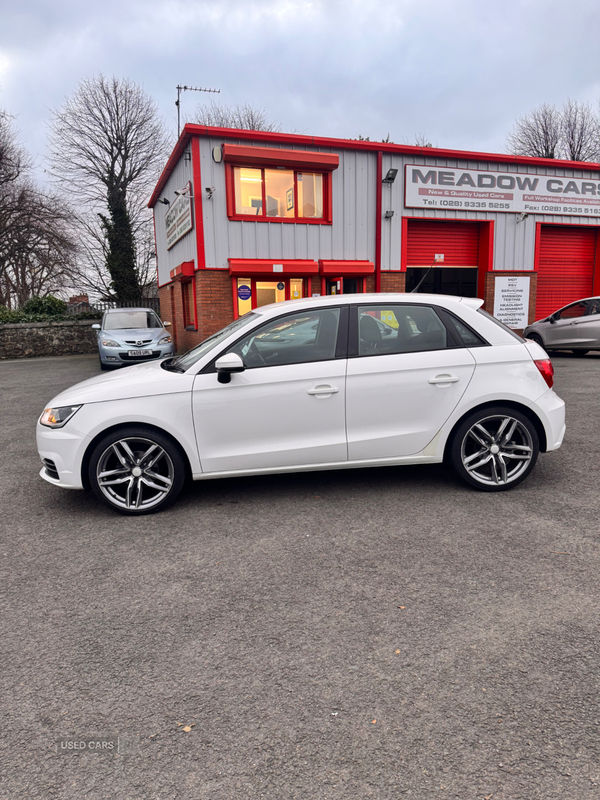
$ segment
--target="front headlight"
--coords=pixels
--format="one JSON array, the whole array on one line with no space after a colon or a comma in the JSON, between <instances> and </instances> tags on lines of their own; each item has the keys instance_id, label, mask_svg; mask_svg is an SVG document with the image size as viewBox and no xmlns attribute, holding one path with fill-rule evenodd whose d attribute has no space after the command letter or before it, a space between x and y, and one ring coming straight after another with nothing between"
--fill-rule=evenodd
<instances>
[{"instance_id":1,"label":"front headlight","mask_svg":"<svg viewBox=\"0 0 600 800\"><path fill-rule=\"evenodd\" d=\"M169 335L165 336L158 341L159 346L160 345L167 344L171 343L172 339L173 338Z\"/></svg>"},{"instance_id":2,"label":"front headlight","mask_svg":"<svg viewBox=\"0 0 600 800\"><path fill-rule=\"evenodd\" d=\"M62 428L81 407L81 405L76 406L70 406L45 409L40 418L40 423L45 426L52 428Z\"/></svg>"},{"instance_id":3,"label":"front headlight","mask_svg":"<svg viewBox=\"0 0 600 800\"><path fill-rule=\"evenodd\" d=\"M121 345L113 340L107 339L103 339L102 341L101 339L101 344L106 347L111 347L117 348L121 347Z\"/></svg>"}]
</instances>

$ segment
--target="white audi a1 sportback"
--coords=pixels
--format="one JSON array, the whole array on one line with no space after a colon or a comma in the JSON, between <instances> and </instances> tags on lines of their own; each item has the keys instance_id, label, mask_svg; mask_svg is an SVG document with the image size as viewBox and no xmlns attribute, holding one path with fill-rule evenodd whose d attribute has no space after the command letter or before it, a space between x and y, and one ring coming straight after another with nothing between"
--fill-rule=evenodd
<instances>
[{"instance_id":1,"label":"white audi a1 sportback","mask_svg":"<svg viewBox=\"0 0 600 800\"><path fill-rule=\"evenodd\" d=\"M38 450L44 465L40 475L55 486L78 489L89 488L112 508L127 515L161 510L175 500L187 474L196 480L295 471L448 462L465 482L483 491L506 490L520 483L533 469L539 453L559 449L565 433L565 403L553 392L553 366L541 346L521 338L481 309L482 300L450 296L403 294L355 294L302 299L261 307L241 317L182 356L147 363L84 381L54 397L42 414L37 425Z\"/></svg>"}]
</instances>

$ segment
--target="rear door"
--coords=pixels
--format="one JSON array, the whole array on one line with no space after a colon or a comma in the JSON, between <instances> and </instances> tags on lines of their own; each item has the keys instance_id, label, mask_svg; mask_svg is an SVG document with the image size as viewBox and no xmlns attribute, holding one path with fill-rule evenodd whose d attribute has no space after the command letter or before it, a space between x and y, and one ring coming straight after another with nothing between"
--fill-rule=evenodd
<instances>
[{"instance_id":1,"label":"rear door","mask_svg":"<svg viewBox=\"0 0 600 800\"><path fill-rule=\"evenodd\" d=\"M381 459L412 455L422 451L434 437L458 404L474 373L475 360L466 346L457 346L456 340L434 308L412 304L379 304L358 306L358 339L357 354L348 360L347 383L348 460ZM393 335L381 330L380 321L393 328ZM482 343L473 335L473 346Z\"/></svg>"},{"instance_id":2,"label":"rear door","mask_svg":"<svg viewBox=\"0 0 600 800\"><path fill-rule=\"evenodd\" d=\"M583 348L585 347L594 348L600 347L600 299L589 300L586 315L575 320L579 338L579 346Z\"/></svg>"}]
</instances>

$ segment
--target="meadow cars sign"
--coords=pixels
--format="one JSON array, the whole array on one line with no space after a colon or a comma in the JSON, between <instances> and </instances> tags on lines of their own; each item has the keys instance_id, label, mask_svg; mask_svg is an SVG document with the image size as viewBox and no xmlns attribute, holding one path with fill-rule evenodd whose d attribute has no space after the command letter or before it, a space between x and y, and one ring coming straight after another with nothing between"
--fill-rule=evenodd
<instances>
[{"instance_id":1,"label":"meadow cars sign","mask_svg":"<svg viewBox=\"0 0 600 800\"><path fill-rule=\"evenodd\" d=\"M587 178L573 178L519 173L456 169L452 168L431 168L420 165L407 165L405 180L405 207L432 209L457 209L471 211L487 210L497 212L543 213L600 217L600 181Z\"/></svg>"},{"instance_id":2,"label":"meadow cars sign","mask_svg":"<svg viewBox=\"0 0 600 800\"><path fill-rule=\"evenodd\" d=\"M171 248L174 244L193 228L191 186L188 184L177 196L170 206L165 216L165 220L167 239L167 250Z\"/></svg>"}]
</instances>

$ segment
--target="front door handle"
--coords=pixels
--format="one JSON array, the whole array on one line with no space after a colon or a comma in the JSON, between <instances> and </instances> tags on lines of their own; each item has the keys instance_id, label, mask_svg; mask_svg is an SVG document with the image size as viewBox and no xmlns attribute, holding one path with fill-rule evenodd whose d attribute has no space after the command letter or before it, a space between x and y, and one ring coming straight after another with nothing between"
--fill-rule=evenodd
<instances>
[{"instance_id":1,"label":"front door handle","mask_svg":"<svg viewBox=\"0 0 600 800\"><path fill-rule=\"evenodd\" d=\"M339 392L339 389L336 387L324 385L320 385L306 391L309 395L322 396L330 395Z\"/></svg>"},{"instance_id":2,"label":"front door handle","mask_svg":"<svg viewBox=\"0 0 600 800\"><path fill-rule=\"evenodd\" d=\"M460 380L459 377L450 375L439 375L429 379L428 384L448 384L457 382Z\"/></svg>"}]
</instances>

